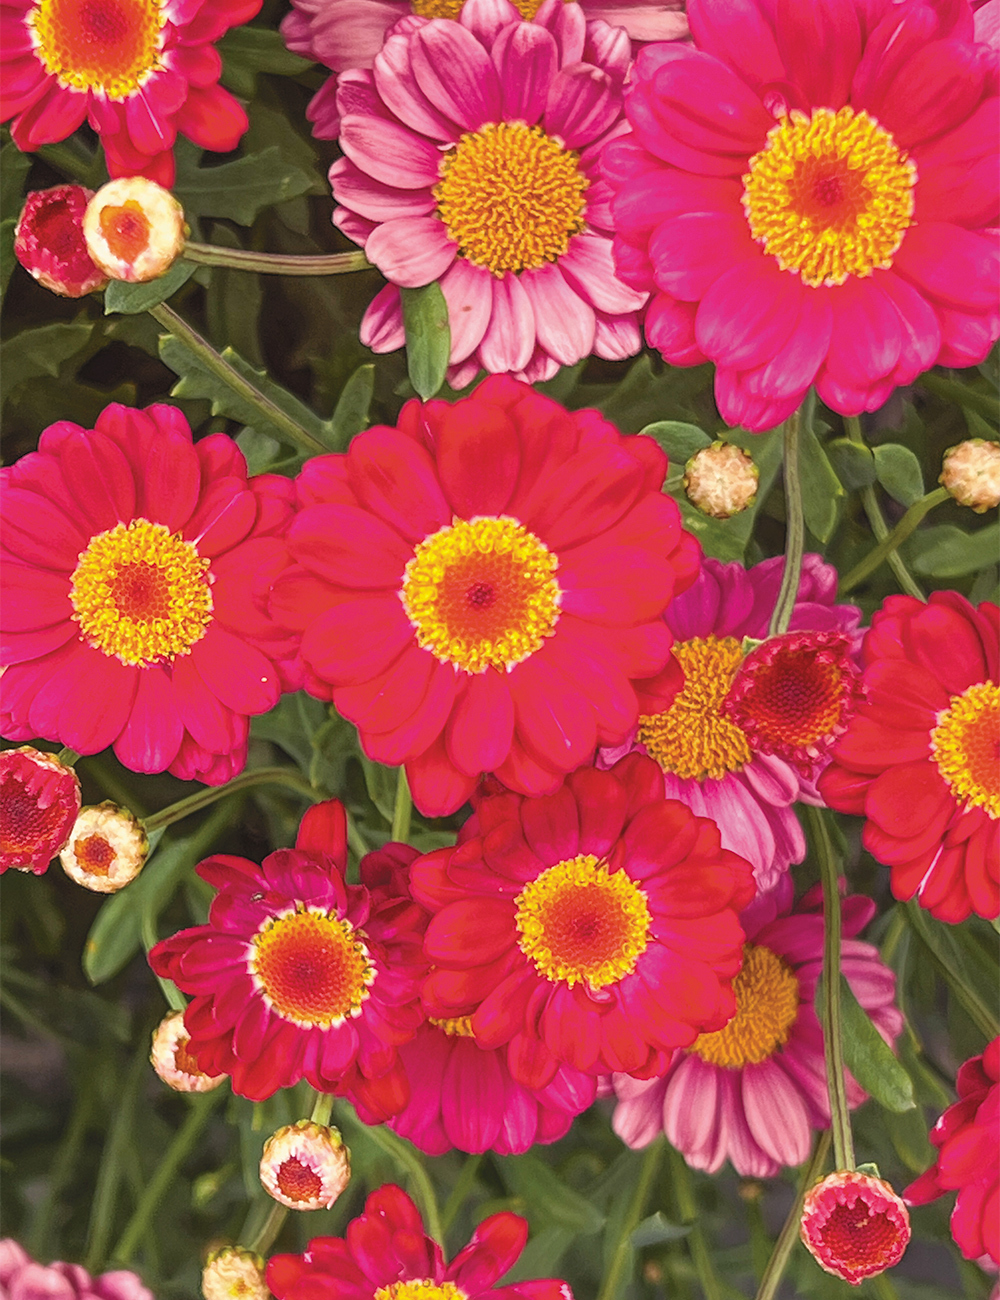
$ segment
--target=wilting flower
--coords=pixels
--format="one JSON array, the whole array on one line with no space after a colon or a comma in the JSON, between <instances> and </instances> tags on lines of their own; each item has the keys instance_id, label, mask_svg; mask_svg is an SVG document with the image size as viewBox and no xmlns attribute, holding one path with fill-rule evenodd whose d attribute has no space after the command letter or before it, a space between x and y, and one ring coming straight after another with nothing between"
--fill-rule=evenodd
<instances>
[{"instance_id":1,"label":"wilting flower","mask_svg":"<svg viewBox=\"0 0 1000 1300\"><path fill-rule=\"evenodd\" d=\"M922 1205L954 1189L958 1192L950 1222L953 1237L966 1259L979 1260L986 1256L1000 1267L1000 1038L995 1038L982 1054L963 1063L957 1078L958 1101L946 1109L929 1134L931 1142L939 1149L935 1163L902 1193L909 1205Z\"/></svg>"},{"instance_id":2,"label":"wilting flower","mask_svg":"<svg viewBox=\"0 0 1000 1300\"><path fill-rule=\"evenodd\" d=\"M374 427L353 438L349 452L309 460L297 481L302 508L287 537L294 564L274 582L271 614L300 632L308 688L358 726L367 755L385 764L405 764L415 802L428 816L454 811L470 796L482 771L494 771L506 787L530 793L553 791L565 772L590 759L596 745L622 740L641 709L666 707L678 687L676 670L642 686L669 663L670 634L660 615L674 593L689 584L698 564L698 544L681 530L676 505L660 491L667 463L652 438L623 437L594 411L569 413L553 401L508 377L494 377L457 404L408 402L396 428Z\"/></svg>"},{"instance_id":3,"label":"wilting flower","mask_svg":"<svg viewBox=\"0 0 1000 1300\"><path fill-rule=\"evenodd\" d=\"M0 104L0 120L13 119L10 134L24 153L71 136L86 120L101 138L111 176L146 175L169 187L174 179L173 145L178 132L205 149L225 152L235 148L249 122L237 101L218 84L222 63L213 45L229 28L249 21L260 9L260 0L139 0L125 5L116 0L5 0L5 22L1 62L4 91Z\"/></svg>"},{"instance_id":4,"label":"wilting flower","mask_svg":"<svg viewBox=\"0 0 1000 1300\"><path fill-rule=\"evenodd\" d=\"M228 435L211 435L194 445L188 423L178 409L158 404L140 412L114 403L101 413L92 431L63 420L43 432L38 450L0 472L4 521L0 573L4 697L0 733L16 741L42 736L89 755L112 745L125 767L222 784L246 763L248 716L266 711L299 682L281 675L295 644L268 619L261 604L274 558L285 556L280 537L291 515L293 488L287 479L269 474L248 478L244 458Z\"/></svg>"},{"instance_id":5,"label":"wilting flower","mask_svg":"<svg viewBox=\"0 0 1000 1300\"><path fill-rule=\"evenodd\" d=\"M1000 331L997 297L997 188L998 112L994 57L975 44L970 6L864 0L782 6L751 0L734 11L730 0L701 0L689 13L695 47L657 45L639 52L625 105L632 133L607 145L601 165L614 191L615 267L626 284L654 294L645 319L646 339L674 365L716 362L715 398L726 421L756 430L767 429L793 413L812 383L830 408L851 416L883 405L891 391L936 364L965 367L983 360Z\"/></svg>"},{"instance_id":6,"label":"wilting flower","mask_svg":"<svg viewBox=\"0 0 1000 1300\"><path fill-rule=\"evenodd\" d=\"M372 302L361 325L361 341L377 352L393 351L405 343L400 290L439 282L447 304L451 330L449 383L462 388L481 370L513 373L535 383L590 354L620 360L641 348L637 314L647 297L617 280L612 263L608 188L596 173L600 147L622 127L622 83L629 64L629 41L624 30L587 22L579 4L547 0L527 24L512 5L466 6L458 20L412 18L390 37L371 70L342 75L337 96L343 157L330 168L335 224L359 245L390 282Z\"/></svg>"},{"instance_id":7,"label":"wilting flower","mask_svg":"<svg viewBox=\"0 0 1000 1300\"><path fill-rule=\"evenodd\" d=\"M249 1250L238 1246L223 1248L210 1254L203 1271L201 1284L204 1300L271 1300L265 1277L265 1263L262 1257Z\"/></svg>"},{"instance_id":8,"label":"wilting flower","mask_svg":"<svg viewBox=\"0 0 1000 1300\"><path fill-rule=\"evenodd\" d=\"M28 193L15 230L14 252L21 265L45 287L62 296L77 298L104 287L108 277L91 259L83 233L83 216L93 192L80 186L67 184Z\"/></svg>"},{"instance_id":9,"label":"wilting flower","mask_svg":"<svg viewBox=\"0 0 1000 1300\"><path fill-rule=\"evenodd\" d=\"M363 1214L349 1224L344 1238L317 1237L302 1255L273 1255L267 1266L267 1283L277 1300L309 1300L322 1294L325 1300L506 1300L573 1300L568 1284L552 1278L499 1287L494 1284L517 1262L528 1239L527 1221L509 1212L492 1215L479 1224L469 1243L446 1266L440 1246L424 1233L422 1219L411 1199L398 1186L388 1184L369 1194Z\"/></svg>"},{"instance_id":10,"label":"wilting flower","mask_svg":"<svg viewBox=\"0 0 1000 1300\"><path fill-rule=\"evenodd\" d=\"M225 1082L226 1074L211 1076L202 1071L197 1061L188 1049L190 1038L184 1025L183 1012L175 1011L165 1016L154 1032L150 1060L157 1074L168 1086L177 1091L196 1093L210 1091Z\"/></svg>"},{"instance_id":11,"label":"wilting flower","mask_svg":"<svg viewBox=\"0 0 1000 1300\"><path fill-rule=\"evenodd\" d=\"M905 1205L889 1184L880 1178L858 1171L839 1171L829 1175L806 1193L799 1232L803 1243L824 1270L857 1286L864 1278L877 1275L899 1262L910 1240L909 1215Z\"/></svg>"},{"instance_id":12,"label":"wilting flower","mask_svg":"<svg viewBox=\"0 0 1000 1300\"><path fill-rule=\"evenodd\" d=\"M37 875L44 873L52 859L66 844L81 806L80 783L73 768L66 766L55 757L28 746L0 752L0 874L11 868L31 871Z\"/></svg>"},{"instance_id":13,"label":"wilting flower","mask_svg":"<svg viewBox=\"0 0 1000 1300\"><path fill-rule=\"evenodd\" d=\"M890 596L874 615L862 649L866 697L833 752L833 759L818 783L820 792L830 808L867 817L861 841L876 859L892 868L892 891L898 899L916 899L938 919L955 923L974 913L992 920L1000 911L1000 771L997 760L1000 722L1000 665L998 661L998 606L985 602L975 609L957 592L936 591L926 603L909 596Z\"/></svg>"},{"instance_id":14,"label":"wilting flower","mask_svg":"<svg viewBox=\"0 0 1000 1300\"><path fill-rule=\"evenodd\" d=\"M114 279L132 282L143 282L157 278L166 272L183 250L186 231L183 209L170 192L152 180L140 175L110 181L92 197L84 214L83 229L89 254L97 265Z\"/></svg>"},{"instance_id":15,"label":"wilting flower","mask_svg":"<svg viewBox=\"0 0 1000 1300\"><path fill-rule=\"evenodd\" d=\"M72 829L67 843L60 855L60 861L66 874L77 883L94 892L105 893L117 892L137 876L144 865L148 851L148 841L144 828L130 810L122 808L110 801L105 801L100 804L83 808Z\"/></svg>"},{"instance_id":16,"label":"wilting flower","mask_svg":"<svg viewBox=\"0 0 1000 1300\"><path fill-rule=\"evenodd\" d=\"M0 1240L0 1292L11 1300L45 1300L50 1297L60 1300L154 1300L152 1293L144 1286L138 1276L131 1271L117 1270L94 1277L82 1266L58 1261L46 1266L33 1261L20 1245L11 1238Z\"/></svg>"},{"instance_id":17,"label":"wilting flower","mask_svg":"<svg viewBox=\"0 0 1000 1300\"><path fill-rule=\"evenodd\" d=\"M735 982L737 1013L723 1030L703 1034L683 1053L678 1053L664 1077L643 1081L616 1075L614 1083L618 1101L613 1120L614 1131L631 1147L645 1146L663 1131L691 1166L714 1174L728 1157L739 1175L765 1178L807 1160L814 1131L831 1125L822 1030L814 1006L816 985L822 970L824 929L819 886L792 907L792 882L785 876L767 914L743 918L747 933L743 966ZM903 1017L894 1005L895 979L873 946L854 939L876 911L873 901L854 895L842 901L844 932L841 969L857 998L885 1039L891 1044L902 1030ZM868 1097L850 1075L846 1080L849 1105L854 1109Z\"/></svg>"},{"instance_id":18,"label":"wilting flower","mask_svg":"<svg viewBox=\"0 0 1000 1300\"><path fill-rule=\"evenodd\" d=\"M749 455L736 445L717 440L709 446L698 451L686 462L683 484L686 495L693 505L705 514L718 519L728 519L748 508L756 499L759 476L759 470Z\"/></svg>"},{"instance_id":19,"label":"wilting flower","mask_svg":"<svg viewBox=\"0 0 1000 1300\"><path fill-rule=\"evenodd\" d=\"M664 617L676 640L672 655L685 673L684 689L667 709L644 710L636 728L623 744L602 749L598 763L608 766L633 748L651 755L663 769L665 794L686 803L696 814L713 818L719 825L723 845L751 861L760 890L769 889L788 866L803 859L806 845L792 806L796 801L818 802L811 777L820 765L810 761L806 772L771 747L758 749L742 725L728 715L725 705L734 679L747 660L744 638L765 639L780 585L784 561L778 557L748 568L707 559L695 584L670 604ZM817 555L806 554L789 636L761 646L764 662L773 662L777 671L770 683L780 689L748 703L741 716L749 723L763 724L778 703L778 715L770 720L797 756L826 746L855 700L855 686L841 640L829 670L816 662L815 647L798 648L794 633L806 631L853 639L860 612L853 606L835 604L837 572ZM782 679L793 689L781 691Z\"/></svg>"},{"instance_id":20,"label":"wilting flower","mask_svg":"<svg viewBox=\"0 0 1000 1300\"><path fill-rule=\"evenodd\" d=\"M265 1143L259 1170L262 1185L271 1197L290 1208L301 1210L312 1210L331 1207L347 1186L351 1177L350 1156L338 1130L307 1120L280 1128Z\"/></svg>"},{"instance_id":21,"label":"wilting flower","mask_svg":"<svg viewBox=\"0 0 1000 1300\"><path fill-rule=\"evenodd\" d=\"M980 513L1000 505L1000 443L974 437L948 449L945 453L939 481L956 501Z\"/></svg>"}]
</instances>

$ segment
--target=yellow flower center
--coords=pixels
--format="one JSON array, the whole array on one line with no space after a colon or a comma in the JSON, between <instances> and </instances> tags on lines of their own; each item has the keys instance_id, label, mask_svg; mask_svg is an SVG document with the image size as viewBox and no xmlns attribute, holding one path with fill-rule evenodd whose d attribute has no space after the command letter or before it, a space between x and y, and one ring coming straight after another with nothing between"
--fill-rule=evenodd
<instances>
[{"instance_id":1,"label":"yellow flower center","mask_svg":"<svg viewBox=\"0 0 1000 1300\"><path fill-rule=\"evenodd\" d=\"M991 681L970 686L962 695L952 697L949 708L938 715L938 722L931 734L931 752L941 774L958 801L970 807L982 807L991 819L1000 818L1000 688Z\"/></svg>"},{"instance_id":2,"label":"yellow flower center","mask_svg":"<svg viewBox=\"0 0 1000 1300\"><path fill-rule=\"evenodd\" d=\"M856 112L846 105L837 112L819 107L809 116L795 109L768 133L768 145L750 160L742 201L753 238L778 260L779 268L801 274L803 283L813 286L843 284L849 276L868 277L875 268L888 269L913 216L916 168L887 132L864 111Z\"/></svg>"},{"instance_id":3,"label":"yellow flower center","mask_svg":"<svg viewBox=\"0 0 1000 1300\"><path fill-rule=\"evenodd\" d=\"M466 0L411 0L412 12L425 18L457 19ZM525 21L533 20L543 0L511 0Z\"/></svg>"},{"instance_id":4,"label":"yellow flower center","mask_svg":"<svg viewBox=\"0 0 1000 1300\"><path fill-rule=\"evenodd\" d=\"M386 1287L380 1287L374 1293L373 1300L467 1300L467 1294L448 1281L437 1283L430 1279L415 1279L392 1283Z\"/></svg>"},{"instance_id":5,"label":"yellow flower center","mask_svg":"<svg viewBox=\"0 0 1000 1300\"><path fill-rule=\"evenodd\" d=\"M349 922L319 909L300 906L295 910L266 920L252 941L248 970L274 1012L303 1027L340 1025L346 1018L358 1016L378 973L360 933Z\"/></svg>"},{"instance_id":6,"label":"yellow flower center","mask_svg":"<svg viewBox=\"0 0 1000 1300\"><path fill-rule=\"evenodd\" d=\"M546 546L513 518L502 516L457 520L420 542L406 567L400 594L405 611L416 631L418 643L444 662L470 673L482 673L489 667L507 671L533 654L554 631L559 616L560 588L553 575L559 562Z\"/></svg>"},{"instance_id":7,"label":"yellow flower center","mask_svg":"<svg viewBox=\"0 0 1000 1300\"><path fill-rule=\"evenodd\" d=\"M34 40L37 56L47 72L56 76L62 86L82 91L93 91L114 100L122 100L134 93L158 67L165 18L158 0L39 0L27 19Z\"/></svg>"},{"instance_id":8,"label":"yellow flower center","mask_svg":"<svg viewBox=\"0 0 1000 1300\"><path fill-rule=\"evenodd\" d=\"M745 945L743 967L733 983L738 1008L733 1018L720 1032L702 1034L689 1050L711 1064L732 1069L765 1061L787 1040L798 1015L799 1001L799 980L784 959L766 947Z\"/></svg>"},{"instance_id":9,"label":"yellow flower center","mask_svg":"<svg viewBox=\"0 0 1000 1300\"><path fill-rule=\"evenodd\" d=\"M663 769L684 779L721 779L729 773L739 771L753 757L745 732L720 711L735 673L743 658L741 644L734 639L709 636L674 645L673 652L685 673L685 685L667 712L654 715L640 715L637 737Z\"/></svg>"},{"instance_id":10,"label":"yellow flower center","mask_svg":"<svg viewBox=\"0 0 1000 1300\"><path fill-rule=\"evenodd\" d=\"M584 194L590 182L578 165L578 155L537 127L518 121L486 124L477 132L464 134L457 145L442 157L440 182L434 190L440 216L460 252L474 264L487 268L496 276L539 267L566 253L571 236L583 230L585 206Z\"/></svg>"},{"instance_id":11,"label":"yellow flower center","mask_svg":"<svg viewBox=\"0 0 1000 1300\"><path fill-rule=\"evenodd\" d=\"M70 597L83 638L94 648L119 659L123 664L144 667L190 653L191 647L204 636L212 617L213 602L209 584L209 560L201 558L195 546L170 533L164 525L139 518L93 537L81 555L71 581Z\"/></svg>"},{"instance_id":12,"label":"yellow flower center","mask_svg":"<svg viewBox=\"0 0 1000 1300\"><path fill-rule=\"evenodd\" d=\"M429 1017L429 1023L439 1028L448 1036L474 1037L471 1015L466 1017L440 1019Z\"/></svg>"},{"instance_id":13,"label":"yellow flower center","mask_svg":"<svg viewBox=\"0 0 1000 1300\"><path fill-rule=\"evenodd\" d=\"M651 921L645 894L622 869L612 874L596 856L590 854L559 862L544 871L516 897L516 923L521 951L533 962L539 974L553 982L564 980L571 987L581 980L596 989L616 982L632 972L648 944Z\"/></svg>"}]
</instances>

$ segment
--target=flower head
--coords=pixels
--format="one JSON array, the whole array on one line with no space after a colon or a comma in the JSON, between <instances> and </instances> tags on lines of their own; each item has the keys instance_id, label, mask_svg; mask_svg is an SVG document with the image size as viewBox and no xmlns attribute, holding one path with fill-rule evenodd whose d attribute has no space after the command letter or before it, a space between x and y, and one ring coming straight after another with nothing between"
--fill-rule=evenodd
<instances>
[{"instance_id":1,"label":"flower head","mask_svg":"<svg viewBox=\"0 0 1000 1300\"><path fill-rule=\"evenodd\" d=\"M683 484L686 495L693 505L705 514L717 519L728 519L748 508L756 499L759 471L750 456L736 445L717 440L709 446L698 451L686 463Z\"/></svg>"},{"instance_id":2,"label":"flower head","mask_svg":"<svg viewBox=\"0 0 1000 1300\"><path fill-rule=\"evenodd\" d=\"M308 1120L280 1128L265 1143L260 1165L260 1178L265 1189L271 1197L290 1208L300 1210L311 1210L331 1207L347 1186L351 1177L350 1154L338 1130Z\"/></svg>"},{"instance_id":3,"label":"flower head","mask_svg":"<svg viewBox=\"0 0 1000 1300\"><path fill-rule=\"evenodd\" d=\"M222 784L243 768L246 760L248 717L271 709L284 689L297 689L291 663L294 642L267 617L262 603L273 564L285 556L280 538L292 514L292 485L272 474L248 478L244 458L228 435L211 435L195 444L181 411L161 404L140 412L115 404L104 409L92 431L63 420L43 432L37 452L0 471L5 526L0 551L0 619L4 627L4 694L0 732L15 741L43 735L89 755L112 745L120 761L130 769Z\"/></svg>"},{"instance_id":4,"label":"flower head","mask_svg":"<svg viewBox=\"0 0 1000 1300\"><path fill-rule=\"evenodd\" d=\"M63 1300L154 1300L153 1296L134 1272L123 1270L103 1273L94 1278L83 1266L57 1261L47 1266L34 1262L23 1248L11 1238L0 1240L0 1293L12 1300L31 1300L53 1297Z\"/></svg>"},{"instance_id":5,"label":"flower head","mask_svg":"<svg viewBox=\"0 0 1000 1300\"><path fill-rule=\"evenodd\" d=\"M694 46L651 46L639 52L625 101L631 132L608 144L601 164L614 196L615 266L625 283L653 294L645 319L646 340L675 365L716 362L715 398L727 422L767 430L797 409L811 384L828 407L850 416L882 406L895 386L907 384L934 364L969 366L984 359L1000 330L997 302L997 189L994 164L1000 120L993 55L975 41L969 6L886 0L834 0L820 7L752 1L734 12L729 0L701 0L689 13ZM819 47L828 53L819 67L812 53Z\"/></svg>"},{"instance_id":6,"label":"flower head","mask_svg":"<svg viewBox=\"0 0 1000 1300\"><path fill-rule=\"evenodd\" d=\"M132 881L142 869L148 852L148 839L143 827L130 810L121 808L109 800L97 805L83 808L76 820L66 845L60 854L60 862L68 876L83 887L99 893L116 892Z\"/></svg>"},{"instance_id":7,"label":"flower head","mask_svg":"<svg viewBox=\"0 0 1000 1300\"><path fill-rule=\"evenodd\" d=\"M83 216L93 192L80 186L67 184L28 193L15 230L14 252L19 262L40 283L59 295L77 298L104 287L108 277L91 259L83 234Z\"/></svg>"},{"instance_id":8,"label":"flower head","mask_svg":"<svg viewBox=\"0 0 1000 1300\"><path fill-rule=\"evenodd\" d=\"M94 262L112 278L130 282L143 282L157 278L166 272L183 250L186 232L183 209L170 192L155 182L140 175L111 181L90 199L83 220L83 229L88 251Z\"/></svg>"},{"instance_id":9,"label":"flower head","mask_svg":"<svg viewBox=\"0 0 1000 1300\"><path fill-rule=\"evenodd\" d=\"M0 752L0 874L11 868L43 874L51 861L66 844L81 806L80 784L75 772L55 757L27 746Z\"/></svg>"},{"instance_id":10,"label":"flower head","mask_svg":"<svg viewBox=\"0 0 1000 1300\"><path fill-rule=\"evenodd\" d=\"M936 591L926 603L909 596L890 596L875 614L861 650L866 697L834 749L831 762L819 780L819 790L829 807L866 817L862 843L876 859L892 868L892 889L898 899L916 899L942 921L959 922L973 912L990 919L1000 912L1000 668L998 661L998 606L985 602L975 609L957 592Z\"/></svg>"},{"instance_id":11,"label":"flower head","mask_svg":"<svg viewBox=\"0 0 1000 1300\"><path fill-rule=\"evenodd\" d=\"M1000 505L1000 443L974 437L946 450L939 481L959 504L972 508L977 514Z\"/></svg>"},{"instance_id":12,"label":"flower head","mask_svg":"<svg viewBox=\"0 0 1000 1300\"><path fill-rule=\"evenodd\" d=\"M854 1285L859 1285L864 1278L877 1275L894 1266L903 1256L911 1236L908 1209L889 1184L880 1178L858 1171L839 1171L829 1175L805 1194L799 1235L809 1251L824 1270Z\"/></svg>"},{"instance_id":13,"label":"flower head","mask_svg":"<svg viewBox=\"0 0 1000 1300\"><path fill-rule=\"evenodd\" d=\"M210 1254L203 1271L201 1284L204 1300L271 1300L265 1277L265 1262L261 1256L244 1248L237 1246L223 1248Z\"/></svg>"},{"instance_id":14,"label":"flower head","mask_svg":"<svg viewBox=\"0 0 1000 1300\"><path fill-rule=\"evenodd\" d=\"M369 1194L363 1214L349 1224L343 1238L317 1237L302 1255L276 1255L268 1262L267 1283L277 1300L307 1300L320 1294L333 1300L528 1300L574 1300L568 1285L553 1278L498 1288L495 1284L517 1262L527 1241L527 1222L510 1212L495 1214L481 1222L469 1242L446 1267L440 1246L424 1233L421 1217L411 1199L398 1187L390 1183Z\"/></svg>"},{"instance_id":15,"label":"flower head","mask_svg":"<svg viewBox=\"0 0 1000 1300\"><path fill-rule=\"evenodd\" d=\"M198 1093L212 1090L226 1081L225 1073L213 1076L204 1073L189 1049L190 1038L184 1025L183 1012L178 1011L167 1014L154 1031L150 1060L157 1074L168 1086L177 1091Z\"/></svg>"}]
</instances>

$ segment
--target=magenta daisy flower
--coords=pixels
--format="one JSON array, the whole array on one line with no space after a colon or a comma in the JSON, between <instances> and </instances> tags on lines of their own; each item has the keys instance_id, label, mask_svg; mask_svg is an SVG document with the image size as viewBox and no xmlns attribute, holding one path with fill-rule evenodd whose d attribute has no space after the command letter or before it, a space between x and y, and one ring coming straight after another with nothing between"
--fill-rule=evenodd
<instances>
[{"instance_id":1,"label":"magenta daisy flower","mask_svg":"<svg viewBox=\"0 0 1000 1300\"><path fill-rule=\"evenodd\" d=\"M693 1167L714 1173L727 1158L743 1176L766 1177L808 1159L813 1130L830 1127L822 1030L813 1005L823 959L822 894L818 885L791 907L791 881L786 877L771 906L773 919L744 913L747 936L743 967L736 980L737 1014L722 1031L703 1034L685 1051L678 1054L663 1077L644 1081L618 1074L613 1081L618 1100L612 1127L629 1146L642 1147L663 1131ZM876 907L868 898L854 895L843 900L842 970L858 1000L890 1045L902 1030L903 1017L894 1005L895 976L881 961L877 949L854 938L870 920ZM847 1096L852 1109L867 1099L859 1085L848 1075Z\"/></svg>"},{"instance_id":2,"label":"magenta daisy flower","mask_svg":"<svg viewBox=\"0 0 1000 1300\"><path fill-rule=\"evenodd\" d=\"M449 383L463 387L480 370L512 373L533 383L590 354L616 359L632 355L641 347L637 314L647 297L617 280L611 258L610 192L596 170L602 144L623 129L622 84L631 57L627 34L602 22L588 24L579 5L547 0L527 24L507 1L489 6L466 6L458 20L410 18L390 36L371 70L342 74L337 99L343 157L330 168L335 225L357 242L390 283L375 298L362 321L361 340L377 352L393 351L405 342L399 289L439 282L449 309L451 336Z\"/></svg>"}]
</instances>

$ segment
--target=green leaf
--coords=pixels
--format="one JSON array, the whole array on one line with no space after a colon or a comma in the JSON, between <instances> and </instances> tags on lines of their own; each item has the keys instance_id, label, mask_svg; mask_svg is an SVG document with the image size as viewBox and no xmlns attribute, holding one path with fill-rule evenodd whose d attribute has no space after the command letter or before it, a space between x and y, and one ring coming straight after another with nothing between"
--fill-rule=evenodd
<instances>
[{"instance_id":1,"label":"green leaf","mask_svg":"<svg viewBox=\"0 0 1000 1300\"><path fill-rule=\"evenodd\" d=\"M873 484L877 479L874 455L870 449L846 438L836 438L826 444L827 456L836 474L847 491L853 491Z\"/></svg>"},{"instance_id":2,"label":"green leaf","mask_svg":"<svg viewBox=\"0 0 1000 1300\"><path fill-rule=\"evenodd\" d=\"M1000 524L994 523L969 534L953 525L945 524L919 530L903 545L904 554L915 573L936 578L953 578L980 570L994 561L1000 544Z\"/></svg>"},{"instance_id":3,"label":"green leaf","mask_svg":"<svg viewBox=\"0 0 1000 1300\"><path fill-rule=\"evenodd\" d=\"M222 84L239 96L249 99L255 94L257 74L261 72L290 76L298 75L313 66L311 62L291 52L286 48L279 31L245 26L231 29L216 46L223 59Z\"/></svg>"},{"instance_id":4,"label":"green leaf","mask_svg":"<svg viewBox=\"0 0 1000 1300\"><path fill-rule=\"evenodd\" d=\"M279 146L271 146L261 152L219 165L199 168L196 162L197 152L177 147L177 178L173 191L189 217L211 216L229 219L249 227L262 209L298 196L310 190L314 179L285 157Z\"/></svg>"},{"instance_id":5,"label":"green leaf","mask_svg":"<svg viewBox=\"0 0 1000 1300\"><path fill-rule=\"evenodd\" d=\"M113 279L107 286L104 297L105 316L115 313L131 315L143 313L171 297L198 269L196 265L179 257L162 277L142 283L128 283Z\"/></svg>"},{"instance_id":6,"label":"green leaf","mask_svg":"<svg viewBox=\"0 0 1000 1300\"><path fill-rule=\"evenodd\" d=\"M283 695L276 706L266 714L253 717L250 721L251 737L256 740L266 740L278 745L296 762L302 774L308 777L314 757L314 739L329 718L328 706L300 691L295 693Z\"/></svg>"},{"instance_id":7,"label":"green leaf","mask_svg":"<svg viewBox=\"0 0 1000 1300\"><path fill-rule=\"evenodd\" d=\"M396 769L387 767L369 759L364 753L359 753L364 773L367 791L373 803L385 820L391 825L393 820L397 782Z\"/></svg>"},{"instance_id":8,"label":"green leaf","mask_svg":"<svg viewBox=\"0 0 1000 1300\"><path fill-rule=\"evenodd\" d=\"M599 1232L604 1225L605 1215L588 1200L562 1182L550 1166L532 1153L508 1157L501 1162L501 1173L510 1191L523 1201L533 1222L552 1224L586 1235Z\"/></svg>"},{"instance_id":9,"label":"green leaf","mask_svg":"<svg viewBox=\"0 0 1000 1300\"><path fill-rule=\"evenodd\" d=\"M662 1211L657 1211L641 1222L632 1233L630 1240L632 1247L636 1249L682 1238L690 1233L690 1225L675 1224L668 1220Z\"/></svg>"},{"instance_id":10,"label":"green leaf","mask_svg":"<svg viewBox=\"0 0 1000 1300\"><path fill-rule=\"evenodd\" d=\"M800 475L805 522L811 533L821 542L828 542L837 523L839 499L844 496L844 490L828 459L827 455L814 430L803 420L800 432Z\"/></svg>"},{"instance_id":11,"label":"green leaf","mask_svg":"<svg viewBox=\"0 0 1000 1300\"><path fill-rule=\"evenodd\" d=\"M2 373L4 398L19 384L29 379L43 376L58 377L62 364L84 348L89 341L92 327L89 322L81 319L73 323L56 323L23 331L0 344L0 369Z\"/></svg>"},{"instance_id":12,"label":"green leaf","mask_svg":"<svg viewBox=\"0 0 1000 1300\"><path fill-rule=\"evenodd\" d=\"M895 443L886 443L874 448L873 453L878 481L888 494L901 504L907 507L924 495L923 478L919 462L913 451L903 445Z\"/></svg>"},{"instance_id":13,"label":"green leaf","mask_svg":"<svg viewBox=\"0 0 1000 1300\"><path fill-rule=\"evenodd\" d=\"M863 1089L888 1110L895 1112L909 1111L916 1106L912 1082L906 1071L857 1000L846 978L841 974L841 1002L845 1063ZM817 987L816 1001L818 1006L821 994Z\"/></svg>"},{"instance_id":14,"label":"green leaf","mask_svg":"<svg viewBox=\"0 0 1000 1300\"><path fill-rule=\"evenodd\" d=\"M425 400L434 396L444 383L451 346L450 328L447 305L439 285L434 283L421 288L402 288L401 293L409 379L415 391Z\"/></svg>"},{"instance_id":15,"label":"green leaf","mask_svg":"<svg viewBox=\"0 0 1000 1300\"><path fill-rule=\"evenodd\" d=\"M641 433L652 437L666 454L672 467L683 467L688 459L698 451L710 445L712 440L706 433L695 425L674 421L661 421L646 426Z\"/></svg>"},{"instance_id":16,"label":"green leaf","mask_svg":"<svg viewBox=\"0 0 1000 1300\"><path fill-rule=\"evenodd\" d=\"M2 302L12 273L17 260L14 251L16 219L10 218L0 223L0 302Z\"/></svg>"},{"instance_id":17,"label":"green leaf","mask_svg":"<svg viewBox=\"0 0 1000 1300\"><path fill-rule=\"evenodd\" d=\"M499 1281L502 1286L554 1275L559 1268L563 1258L575 1239L577 1234L572 1230L559 1225L552 1225L533 1235L514 1265Z\"/></svg>"},{"instance_id":18,"label":"green leaf","mask_svg":"<svg viewBox=\"0 0 1000 1300\"><path fill-rule=\"evenodd\" d=\"M355 435L367 427L369 411L374 390L374 378L375 368L373 364L366 364L361 366L350 376L339 397L331 420L329 440L331 446L342 450Z\"/></svg>"}]
</instances>

